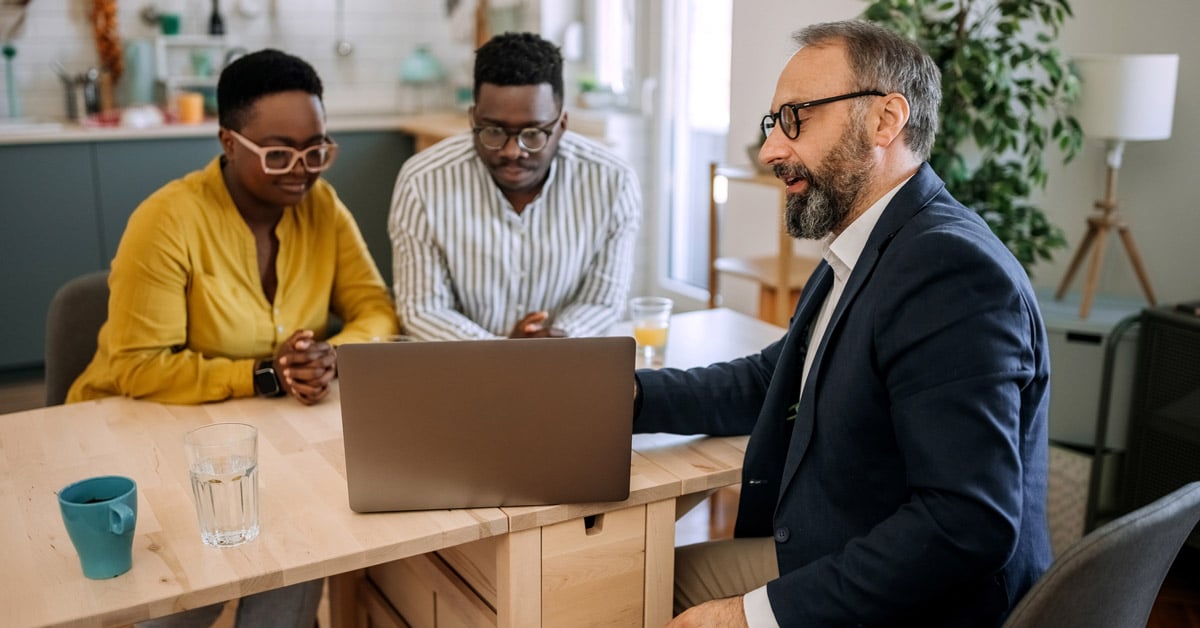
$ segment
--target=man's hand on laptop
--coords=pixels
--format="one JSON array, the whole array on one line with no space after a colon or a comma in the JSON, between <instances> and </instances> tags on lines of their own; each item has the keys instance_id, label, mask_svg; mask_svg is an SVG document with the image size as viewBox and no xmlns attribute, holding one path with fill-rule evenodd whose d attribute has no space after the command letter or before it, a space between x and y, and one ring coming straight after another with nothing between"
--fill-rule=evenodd
<instances>
[{"instance_id":1,"label":"man's hand on laptop","mask_svg":"<svg viewBox=\"0 0 1200 628\"><path fill-rule=\"evenodd\" d=\"M562 330L551 326L547 324L549 316L547 311L536 311L526 315L515 325L509 337L514 338L533 338L556 337L565 337L566 333Z\"/></svg>"},{"instance_id":2,"label":"man's hand on laptop","mask_svg":"<svg viewBox=\"0 0 1200 628\"><path fill-rule=\"evenodd\" d=\"M323 341L316 341L312 330L297 330L280 347L275 357L276 363L281 367L280 374L281 384L288 393L302 403L309 405L315 404L328 394L330 385L336 373L336 353L332 346Z\"/></svg>"}]
</instances>

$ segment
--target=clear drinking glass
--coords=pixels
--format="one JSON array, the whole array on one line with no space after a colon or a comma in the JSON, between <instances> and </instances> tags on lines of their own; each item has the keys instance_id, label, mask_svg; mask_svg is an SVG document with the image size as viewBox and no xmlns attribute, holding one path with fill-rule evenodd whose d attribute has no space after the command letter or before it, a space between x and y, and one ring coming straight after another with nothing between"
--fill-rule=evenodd
<instances>
[{"instance_id":1,"label":"clear drinking glass","mask_svg":"<svg viewBox=\"0 0 1200 628\"><path fill-rule=\"evenodd\" d=\"M203 542L213 546L233 546L255 539L259 532L259 518L257 452L257 429L250 425L239 423L218 423L195 429L184 436L198 521Z\"/></svg>"},{"instance_id":2,"label":"clear drinking glass","mask_svg":"<svg viewBox=\"0 0 1200 628\"><path fill-rule=\"evenodd\" d=\"M634 335L639 355L645 366L661 366L664 362L673 303L671 299L663 297L637 297L630 300L630 311Z\"/></svg>"}]
</instances>

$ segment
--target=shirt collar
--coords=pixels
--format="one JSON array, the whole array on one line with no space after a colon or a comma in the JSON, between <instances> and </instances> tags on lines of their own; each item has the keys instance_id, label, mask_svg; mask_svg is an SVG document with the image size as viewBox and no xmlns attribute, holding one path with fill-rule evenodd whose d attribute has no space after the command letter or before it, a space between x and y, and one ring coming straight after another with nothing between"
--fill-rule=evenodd
<instances>
[{"instance_id":1,"label":"shirt collar","mask_svg":"<svg viewBox=\"0 0 1200 628\"><path fill-rule=\"evenodd\" d=\"M904 184L908 182L911 176L902 181L882 196L863 213L859 216L839 235L828 234L822 241L822 256L834 271L836 279L844 284L852 272L863 250L870 235L886 207Z\"/></svg>"}]
</instances>

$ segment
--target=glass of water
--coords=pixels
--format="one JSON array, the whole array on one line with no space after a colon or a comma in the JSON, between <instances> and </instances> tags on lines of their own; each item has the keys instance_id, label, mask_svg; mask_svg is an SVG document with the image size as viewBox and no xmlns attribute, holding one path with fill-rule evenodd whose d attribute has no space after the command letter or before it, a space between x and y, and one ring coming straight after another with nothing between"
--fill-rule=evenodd
<instances>
[{"instance_id":1,"label":"glass of water","mask_svg":"<svg viewBox=\"0 0 1200 628\"><path fill-rule=\"evenodd\" d=\"M217 423L193 430L185 435L185 447L187 454L197 516L203 542L213 546L233 546L255 539L259 532L258 478L257 461L257 428L241 423Z\"/></svg>"}]
</instances>

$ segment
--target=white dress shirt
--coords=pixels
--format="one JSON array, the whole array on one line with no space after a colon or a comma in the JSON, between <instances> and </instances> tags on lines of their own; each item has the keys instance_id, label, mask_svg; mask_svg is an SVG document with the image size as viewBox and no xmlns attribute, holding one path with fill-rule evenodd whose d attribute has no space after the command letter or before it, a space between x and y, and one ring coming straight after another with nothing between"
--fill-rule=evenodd
<instances>
[{"instance_id":1,"label":"white dress shirt","mask_svg":"<svg viewBox=\"0 0 1200 628\"><path fill-rule=\"evenodd\" d=\"M618 319L628 294L641 207L639 184L633 170L605 146L569 131L562 136L540 194L519 214L515 212L475 151L471 132L451 137L415 155L404 164L397 178L389 220L397 311L405 332L420 339L461 339L506 337L520 319L532 311L549 311L549 324L573 336L602 335Z\"/></svg>"},{"instance_id":2,"label":"white dress shirt","mask_svg":"<svg viewBox=\"0 0 1200 628\"><path fill-rule=\"evenodd\" d=\"M848 280L865 246L868 239L884 209L908 179L906 179L886 193L836 237L831 234L825 238L821 255L834 272L834 281L813 325L802 371L801 388L803 392L816 353ZM779 628L770 604L765 585L745 594L743 601L744 611L747 624L750 628Z\"/></svg>"}]
</instances>

